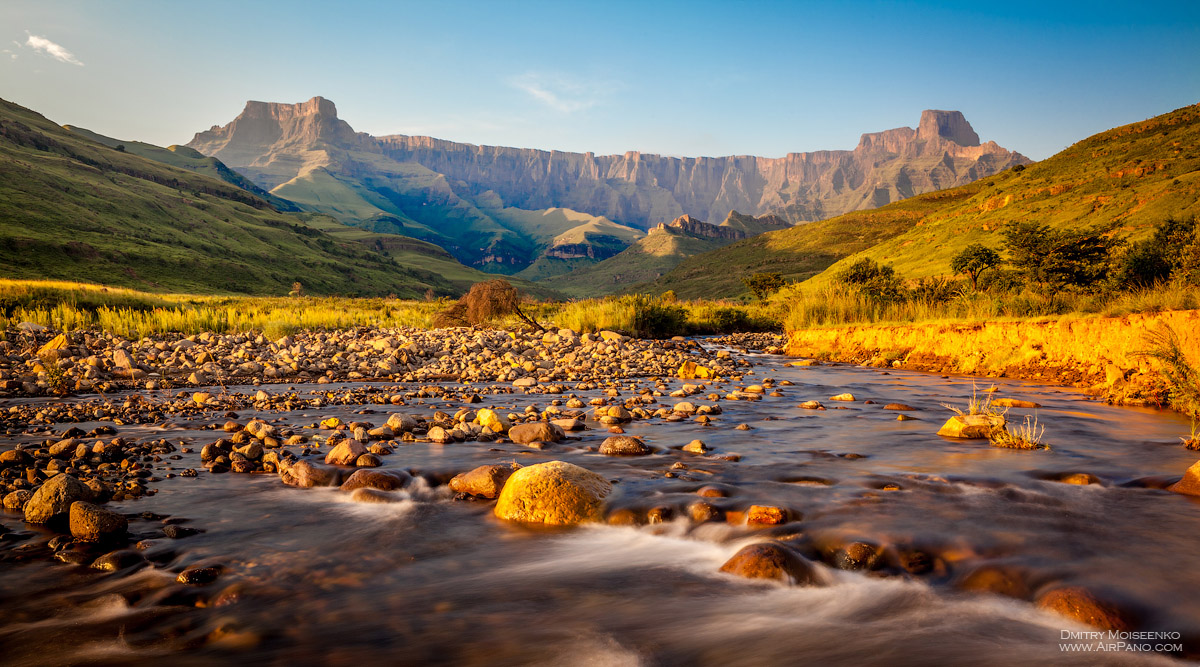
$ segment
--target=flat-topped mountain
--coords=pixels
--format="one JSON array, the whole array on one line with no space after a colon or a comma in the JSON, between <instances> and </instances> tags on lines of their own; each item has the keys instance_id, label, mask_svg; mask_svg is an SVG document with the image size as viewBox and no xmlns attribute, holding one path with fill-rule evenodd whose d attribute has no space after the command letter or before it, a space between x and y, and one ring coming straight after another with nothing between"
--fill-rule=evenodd
<instances>
[{"instance_id":1,"label":"flat-topped mountain","mask_svg":"<svg viewBox=\"0 0 1200 667\"><path fill-rule=\"evenodd\" d=\"M419 136L392 135L377 138L354 130L339 117L332 101L316 97L299 104L250 102L234 121L196 134L188 146L229 165L272 194L371 231L405 234L441 245L461 261L491 271L549 278L565 270L611 256L639 238L629 228L645 230L683 215L714 221L732 209L754 216L772 213L791 222L822 219L845 212L878 206L916 194L962 184L1029 160L992 142L983 143L959 111L925 111L917 128L902 128L864 135L854 150L793 153L781 158L745 156L678 158L633 152L611 156L465 144ZM573 233L570 224L539 235L530 230L529 221L552 211L568 211L565 219L594 231ZM571 266L541 260L570 256ZM561 243L567 237L577 237L580 243Z\"/></svg>"}]
</instances>

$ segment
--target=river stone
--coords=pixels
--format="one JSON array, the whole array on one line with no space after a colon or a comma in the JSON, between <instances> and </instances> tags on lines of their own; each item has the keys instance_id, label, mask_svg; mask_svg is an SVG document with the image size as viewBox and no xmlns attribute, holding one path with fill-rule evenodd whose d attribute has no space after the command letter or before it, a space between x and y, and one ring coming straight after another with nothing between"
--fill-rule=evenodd
<instances>
[{"instance_id":1,"label":"river stone","mask_svg":"<svg viewBox=\"0 0 1200 667\"><path fill-rule=\"evenodd\" d=\"M118 550L103 555L93 561L90 566L93 569L111 572L124 569L146 563L145 559L139 552L131 550Z\"/></svg>"},{"instance_id":2,"label":"river stone","mask_svg":"<svg viewBox=\"0 0 1200 667\"><path fill-rule=\"evenodd\" d=\"M775 506L753 505L746 512L747 525L778 525L787 523L788 519L788 510Z\"/></svg>"},{"instance_id":3,"label":"river stone","mask_svg":"<svg viewBox=\"0 0 1200 667\"><path fill-rule=\"evenodd\" d=\"M695 454L706 454L709 450L708 446L702 441L698 439L695 439L682 447L683 451Z\"/></svg>"},{"instance_id":4,"label":"river stone","mask_svg":"<svg viewBox=\"0 0 1200 667\"><path fill-rule=\"evenodd\" d=\"M354 465L359 468L372 468L381 466L383 462L380 457L373 453L366 453L357 458Z\"/></svg>"},{"instance_id":5,"label":"river stone","mask_svg":"<svg viewBox=\"0 0 1200 667\"><path fill-rule=\"evenodd\" d=\"M474 422L488 428L495 434L506 433L510 427L508 419L491 409L482 409L478 411Z\"/></svg>"},{"instance_id":6,"label":"river stone","mask_svg":"<svg viewBox=\"0 0 1200 667\"><path fill-rule=\"evenodd\" d=\"M798 407L804 409L824 409L822 404L818 401L814 400L808 400L810 401L805 401L799 404Z\"/></svg>"},{"instance_id":7,"label":"river stone","mask_svg":"<svg viewBox=\"0 0 1200 667\"><path fill-rule=\"evenodd\" d=\"M612 485L602 476L579 466L561 461L551 461L522 468L513 473L501 491L494 512L497 517L507 520L554 525L572 525L599 518L604 500L612 491Z\"/></svg>"},{"instance_id":8,"label":"river stone","mask_svg":"<svg viewBox=\"0 0 1200 667\"><path fill-rule=\"evenodd\" d=\"M507 434L512 441L521 444L528 444L532 442L557 442L565 439L565 433L562 428L552 423L546 422L535 422L519 424L510 428Z\"/></svg>"},{"instance_id":9,"label":"river stone","mask_svg":"<svg viewBox=\"0 0 1200 667\"><path fill-rule=\"evenodd\" d=\"M586 428L585 424L581 420L570 418L563 418L561 419L553 419L550 423L557 426L566 432L570 432L583 430Z\"/></svg>"},{"instance_id":10,"label":"river stone","mask_svg":"<svg viewBox=\"0 0 1200 667\"><path fill-rule=\"evenodd\" d=\"M128 523L125 517L119 514L84 501L76 501L70 506L69 515L69 524L71 535L78 540L92 542L99 541L105 538L126 533L128 528Z\"/></svg>"},{"instance_id":11,"label":"river stone","mask_svg":"<svg viewBox=\"0 0 1200 667\"><path fill-rule=\"evenodd\" d=\"M1122 632L1133 630L1134 624L1131 614L1110 601L1101 599L1088 589L1080 587L1065 587L1054 589L1039 595L1035 603L1038 608L1058 614L1101 630Z\"/></svg>"},{"instance_id":12,"label":"river stone","mask_svg":"<svg viewBox=\"0 0 1200 667\"><path fill-rule=\"evenodd\" d=\"M818 581L814 564L780 543L767 542L748 545L737 552L721 567L720 571L751 579L770 579L798 585L815 585Z\"/></svg>"},{"instance_id":13,"label":"river stone","mask_svg":"<svg viewBox=\"0 0 1200 667\"><path fill-rule=\"evenodd\" d=\"M1200 496L1200 460L1188 468L1183 477L1180 481L1167 487L1167 490L1177 493L1189 495Z\"/></svg>"},{"instance_id":14,"label":"river stone","mask_svg":"<svg viewBox=\"0 0 1200 667\"><path fill-rule=\"evenodd\" d=\"M849 393L842 393L830 397L829 400L834 401L850 402L854 402L857 400L853 394Z\"/></svg>"},{"instance_id":15,"label":"river stone","mask_svg":"<svg viewBox=\"0 0 1200 667\"><path fill-rule=\"evenodd\" d=\"M306 460L300 460L289 466L281 467L280 472L281 479L286 485L307 488L318 486L332 486L337 484L341 478L339 469L316 465Z\"/></svg>"},{"instance_id":16,"label":"river stone","mask_svg":"<svg viewBox=\"0 0 1200 667\"><path fill-rule=\"evenodd\" d=\"M368 452L365 446L357 440L343 440L326 454L325 461L326 465L332 465L353 466L359 457Z\"/></svg>"},{"instance_id":17,"label":"river stone","mask_svg":"<svg viewBox=\"0 0 1200 667\"><path fill-rule=\"evenodd\" d=\"M1041 404L1035 402L1009 398L999 398L992 401L992 405L1000 407L1004 407L1028 409L1033 409L1042 408Z\"/></svg>"},{"instance_id":18,"label":"river stone","mask_svg":"<svg viewBox=\"0 0 1200 667\"><path fill-rule=\"evenodd\" d=\"M389 415L386 425L394 432L398 433L409 432L413 430L417 425L416 419L409 415L397 412Z\"/></svg>"},{"instance_id":19,"label":"river stone","mask_svg":"<svg viewBox=\"0 0 1200 667\"><path fill-rule=\"evenodd\" d=\"M621 435L607 437L600 446L599 451L600 454L610 456L641 456L651 454L653 450L637 437Z\"/></svg>"},{"instance_id":20,"label":"river stone","mask_svg":"<svg viewBox=\"0 0 1200 667\"><path fill-rule=\"evenodd\" d=\"M901 403L889 403L884 406L883 410L898 411L914 411L919 410L919 408L905 404Z\"/></svg>"},{"instance_id":21,"label":"river stone","mask_svg":"<svg viewBox=\"0 0 1200 667\"><path fill-rule=\"evenodd\" d=\"M1024 576L1019 572L1012 569L993 565L982 565L971 572L957 582L955 587L965 591L997 594L1018 599L1028 599L1030 592Z\"/></svg>"},{"instance_id":22,"label":"river stone","mask_svg":"<svg viewBox=\"0 0 1200 667\"><path fill-rule=\"evenodd\" d=\"M193 567L180 572L176 579L178 583L189 585L207 585L217 580L224 569L219 566L211 566L209 567Z\"/></svg>"},{"instance_id":23,"label":"river stone","mask_svg":"<svg viewBox=\"0 0 1200 667\"><path fill-rule=\"evenodd\" d=\"M24 507L25 521L29 523L44 524L59 516L68 514L72 503L78 500L84 500L90 496L88 490L75 478L64 473L51 478L35 491Z\"/></svg>"},{"instance_id":24,"label":"river stone","mask_svg":"<svg viewBox=\"0 0 1200 667\"><path fill-rule=\"evenodd\" d=\"M1006 420L1002 415L986 414L978 414L974 415L954 415L942 426L937 435L947 437L966 439L986 439L992 433L1005 426Z\"/></svg>"},{"instance_id":25,"label":"river stone","mask_svg":"<svg viewBox=\"0 0 1200 667\"><path fill-rule=\"evenodd\" d=\"M341 485L340 490L349 492L362 488L372 488L384 491L391 491L401 489L411 480L411 476L405 471L384 471L368 469L360 469L351 474Z\"/></svg>"},{"instance_id":26,"label":"river stone","mask_svg":"<svg viewBox=\"0 0 1200 667\"><path fill-rule=\"evenodd\" d=\"M490 499L497 498L500 494L506 482L514 471L510 467L498 465L485 465L457 475L450 481L449 486L452 491Z\"/></svg>"},{"instance_id":27,"label":"river stone","mask_svg":"<svg viewBox=\"0 0 1200 667\"><path fill-rule=\"evenodd\" d=\"M393 496L386 492L371 488L360 488L355 490L351 493L350 498L354 502L374 504L386 504L398 502L399 498Z\"/></svg>"},{"instance_id":28,"label":"river stone","mask_svg":"<svg viewBox=\"0 0 1200 667\"><path fill-rule=\"evenodd\" d=\"M3 509L23 511L26 504L34 493L26 489L18 489L4 496L3 501Z\"/></svg>"}]
</instances>

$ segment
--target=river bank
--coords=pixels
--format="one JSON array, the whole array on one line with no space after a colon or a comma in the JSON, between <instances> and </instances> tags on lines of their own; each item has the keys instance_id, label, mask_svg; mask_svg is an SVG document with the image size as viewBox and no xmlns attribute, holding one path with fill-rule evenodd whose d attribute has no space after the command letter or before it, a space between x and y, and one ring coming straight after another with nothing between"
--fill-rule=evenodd
<instances>
[{"instance_id":1,"label":"river bank","mask_svg":"<svg viewBox=\"0 0 1200 667\"><path fill-rule=\"evenodd\" d=\"M961 324L947 323L848 326L790 331L787 335L786 354L794 356L921 371L1024 379L1073 386L1116 405L1159 405L1165 403L1166 389L1153 361L1139 353L1152 347L1145 335L1169 327L1178 334L1183 352L1192 360L1200 360L1200 310L1127 315L1123 317L1079 317Z\"/></svg>"}]
</instances>

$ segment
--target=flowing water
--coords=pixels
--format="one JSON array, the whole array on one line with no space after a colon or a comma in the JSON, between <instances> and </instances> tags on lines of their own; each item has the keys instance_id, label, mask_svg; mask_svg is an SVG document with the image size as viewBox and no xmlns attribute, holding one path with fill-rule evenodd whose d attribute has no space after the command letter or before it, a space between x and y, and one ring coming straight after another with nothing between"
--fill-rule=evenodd
<instances>
[{"instance_id":1,"label":"flowing water","mask_svg":"<svg viewBox=\"0 0 1200 667\"><path fill-rule=\"evenodd\" d=\"M111 575L32 556L52 534L27 525L12 511L0 515L4 527L31 537L0 542L0 662L12 665L109 664L542 664L546 665L981 664L1152 664L1173 662L1177 657L1121 650L1087 653L1064 651L1062 635L1085 627L1037 609L1030 601L1041 587L1068 584L1103 591L1138 613L1140 630L1177 633L1188 654L1200 647L1200 502L1155 488L1196 461L1177 439L1188 427L1178 415L1092 403L1073 390L1016 381L996 381L1000 395L1035 401L1050 451L1017 451L933 435L951 413L942 403L966 407L973 379L844 366L788 367L784 358L757 354L753 383L768 377L795 383L759 401L723 401L724 413L711 424L649 420L625 427L659 450L651 457L609 458L585 449L608 435L600 428L546 451L496 443L403 444L384 467L411 469L434 481L485 463L566 460L616 479L613 506L643 517L652 506L674 507L681 518L653 525L591 525L570 529L538 529L501 522L491 515L492 502L455 500L445 486L417 483L395 504L358 504L336 490L284 487L276 475L211 474L162 480L155 496L108 504L117 511L174 517L206 532L180 540L157 539L145 552L152 566ZM718 569L740 546L769 537L801 537L813 550L862 539L893 554L916 548L934 556L934 567L916 577L887 566L874 573L820 568L825 586L796 587L723 575ZM1011 572L1028 588L1024 599L960 590L962 577L983 565ZM733 518L754 503L786 507L801 520L770 529L751 529ZM355 414L363 405L259 415L299 426L332 415L382 423L387 413ZM729 497L707 499L730 514L730 520L696 524L682 517L705 484L725 489ZM163 437L203 445L218 434L181 428L122 427L124 437ZM182 568L212 564L225 567L217 582L200 588L173 582ZM485 402L519 411L531 404L544 408L552 396L516 394L485 396ZM740 462L700 457L672 449L700 437L719 454L739 454ZM134 538L161 535L161 518L131 520ZM909 403L916 420L898 421L888 402ZM1058 482L1071 472L1091 475L1094 485ZM859 400L841 405L827 399L848 390ZM824 412L796 407L809 398L825 402ZM191 453L177 466L200 468L199 453ZM432 401L403 411L447 409ZM1012 409L1011 420L1036 411ZM687 467L664 476L677 461Z\"/></svg>"}]
</instances>

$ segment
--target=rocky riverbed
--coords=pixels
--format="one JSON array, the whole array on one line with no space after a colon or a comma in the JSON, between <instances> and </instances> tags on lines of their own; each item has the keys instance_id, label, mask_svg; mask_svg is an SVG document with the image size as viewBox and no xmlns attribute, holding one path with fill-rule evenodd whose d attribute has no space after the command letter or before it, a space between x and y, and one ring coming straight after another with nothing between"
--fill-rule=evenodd
<instances>
[{"instance_id":1,"label":"rocky riverbed","mask_svg":"<svg viewBox=\"0 0 1200 667\"><path fill-rule=\"evenodd\" d=\"M1185 567L1187 547L1152 527L1167 522L1179 540L1200 526L1200 513L1187 494L1200 487L1200 474L1168 492L1194 459L1174 435L1183 427L1177 416L1101 405L1051 386L1000 381L996 401L1048 422L1051 450L1017 451L935 434L977 390L968 379L807 362L734 350L772 350L778 338L641 341L621 337L469 331L413 332L364 330L279 340L211 336L130 342L92 334L73 336L56 361L103 391L60 398L25 396L52 388L31 363L57 332L6 347L8 370L24 385L0 407L0 473L5 511L0 520L0 646L13 664L56 664L109 657L120 662L331 661L346 659L458 664L560 660L564 650L599 663L758 664L790 658L869 661L884 645L899 662L970 660L1005 636L1004 661L1095 665L1057 646L1061 629L1167 633L1149 653L1187 657L1200 651L1200 608L1187 593L1200 583ZM200 370L226 383L182 388L181 374ZM1155 659L1124 652L1103 655L1103 662L1133 664ZM366 381L363 369L383 362L406 365ZM337 627L337 640L315 640Z\"/></svg>"}]
</instances>

